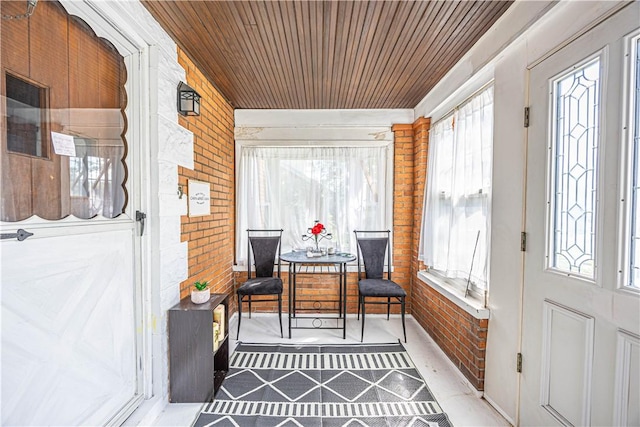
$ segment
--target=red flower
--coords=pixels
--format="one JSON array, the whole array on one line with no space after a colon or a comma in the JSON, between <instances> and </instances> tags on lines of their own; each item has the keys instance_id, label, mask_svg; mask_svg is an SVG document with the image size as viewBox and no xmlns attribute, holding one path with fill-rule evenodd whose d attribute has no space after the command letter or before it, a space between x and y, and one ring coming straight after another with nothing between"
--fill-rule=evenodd
<instances>
[{"instance_id":1,"label":"red flower","mask_svg":"<svg viewBox=\"0 0 640 427\"><path fill-rule=\"evenodd\" d=\"M311 232L312 234L317 235L321 233L324 229L324 225L318 222L312 227Z\"/></svg>"}]
</instances>

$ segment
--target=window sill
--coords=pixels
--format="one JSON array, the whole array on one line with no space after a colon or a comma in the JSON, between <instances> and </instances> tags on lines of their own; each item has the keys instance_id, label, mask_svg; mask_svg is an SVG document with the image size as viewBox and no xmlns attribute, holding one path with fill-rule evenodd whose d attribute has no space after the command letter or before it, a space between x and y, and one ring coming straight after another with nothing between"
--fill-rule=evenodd
<instances>
[{"instance_id":1,"label":"window sill","mask_svg":"<svg viewBox=\"0 0 640 427\"><path fill-rule=\"evenodd\" d=\"M464 294L460 291L442 280L425 271L418 271L417 278L444 296L458 306L477 319L489 319L490 315L490 310L483 307L483 303L479 299L472 297L464 298Z\"/></svg>"}]
</instances>

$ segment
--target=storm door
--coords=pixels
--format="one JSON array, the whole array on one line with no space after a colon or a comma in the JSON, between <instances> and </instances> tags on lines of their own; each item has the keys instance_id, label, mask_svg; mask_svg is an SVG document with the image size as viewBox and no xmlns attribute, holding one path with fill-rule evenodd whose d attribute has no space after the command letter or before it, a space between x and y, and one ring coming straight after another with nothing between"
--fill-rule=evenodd
<instances>
[{"instance_id":1,"label":"storm door","mask_svg":"<svg viewBox=\"0 0 640 427\"><path fill-rule=\"evenodd\" d=\"M2 425L101 425L120 422L141 401L139 264L140 256L139 228L134 218L140 195L135 193L139 159L136 148L127 143L127 76L125 60L107 40L98 37L84 21L69 15L57 1L39 1L31 17L22 17L26 1L2 1L1 133L1 226L2 394Z\"/></svg>"}]
</instances>

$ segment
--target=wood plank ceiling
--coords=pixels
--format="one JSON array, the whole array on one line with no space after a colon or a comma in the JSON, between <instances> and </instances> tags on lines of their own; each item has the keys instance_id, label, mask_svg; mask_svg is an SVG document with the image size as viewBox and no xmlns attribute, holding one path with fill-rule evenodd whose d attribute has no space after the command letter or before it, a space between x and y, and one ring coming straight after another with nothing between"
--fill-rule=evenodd
<instances>
[{"instance_id":1,"label":"wood plank ceiling","mask_svg":"<svg viewBox=\"0 0 640 427\"><path fill-rule=\"evenodd\" d=\"M145 7L231 103L234 108L273 109L340 109L413 108L511 5L511 1L464 0L458 1L379 1L375 0L277 1L269 0L227 1L144 0Z\"/></svg>"}]
</instances>

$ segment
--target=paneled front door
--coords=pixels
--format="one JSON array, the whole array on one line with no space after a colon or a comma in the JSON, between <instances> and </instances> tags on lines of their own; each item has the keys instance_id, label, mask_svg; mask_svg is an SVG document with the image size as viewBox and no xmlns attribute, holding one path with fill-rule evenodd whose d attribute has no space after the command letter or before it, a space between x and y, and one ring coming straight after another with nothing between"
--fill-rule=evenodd
<instances>
[{"instance_id":1,"label":"paneled front door","mask_svg":"<svg viewBox=\"0 0 640 427\"><path fill-rule=\"evenodd\" d=\"M527 240L523 310L522 378L520 402L520 425L637 425L640 421L638 402L640 367L640 317L639 280L634 281L628 248L631 238L627 220L635 216L624 193L634 174L625 166L633 152L630 128L638 119L629 85L639 84L635 77L640 3L634 2L530 70L531 123L528 134L526 213Z\"/></svg>"}]
</instances>

